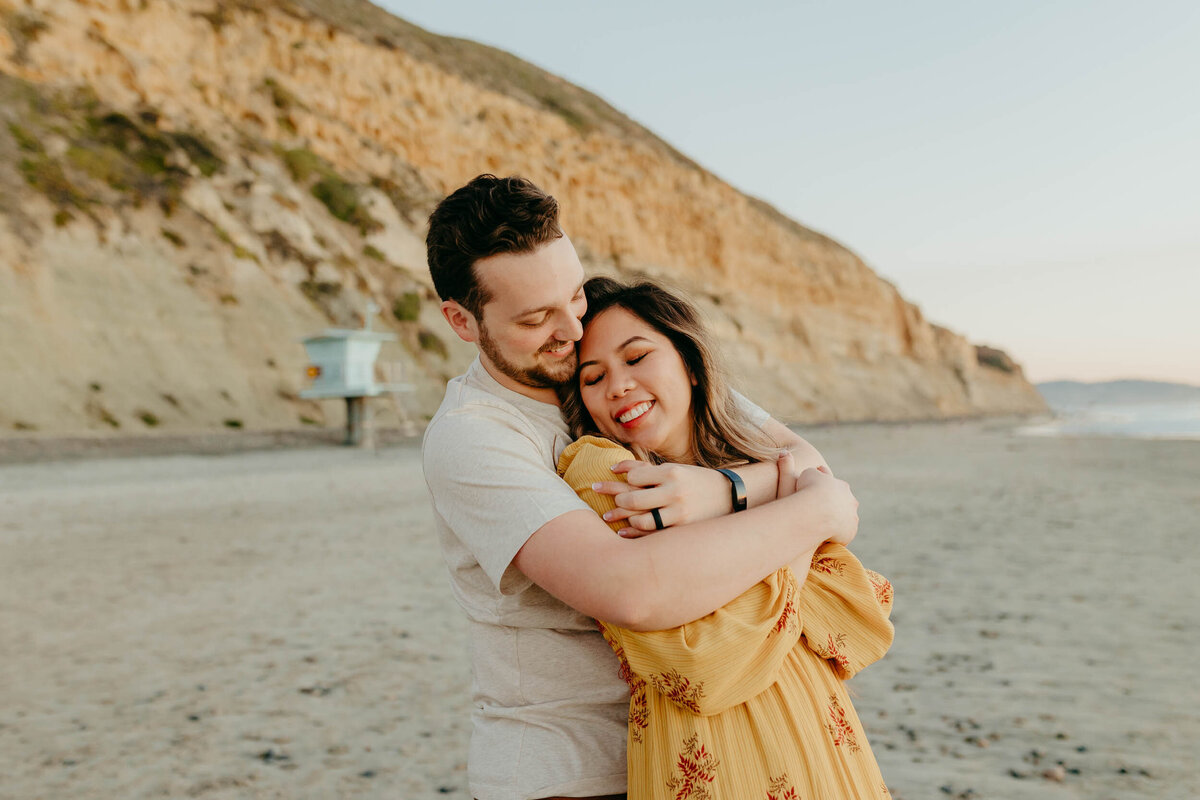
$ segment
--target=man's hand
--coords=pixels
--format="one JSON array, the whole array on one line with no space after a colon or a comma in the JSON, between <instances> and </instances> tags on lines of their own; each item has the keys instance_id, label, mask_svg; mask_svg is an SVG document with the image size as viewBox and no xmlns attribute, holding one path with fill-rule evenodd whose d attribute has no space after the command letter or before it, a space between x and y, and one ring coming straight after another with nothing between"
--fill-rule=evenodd
<instances>
[{"instance_id":1,"label":"man's hand","mask_svg":"<svg viewBox=\"0 0 1200 800\"><path fill-rule=\"evenodd\" d=\"M824 467L805 469L796 479L796 492L814 492L821 496L826 514L826 528L830 533L827 540L847 547L855 537L859 522L857 510L859 505L850 488L848 483L836 478Z\"/></svg>"},{"instance_id":2,"label":"man's hand","mask_svg":"<svg viewBox=\"0 0 1200 800\"><path fill-rule=\"evenodd\" d=\"M835 478L826 466L810 467L796 475L794 457L786 450L777 461L778 476L777 497L781 499L799 492L810 491L818 493L824 509L829 532L828 541L847 546L855 537L859 521L857 511L859 504L845 481Z\"/></svg>"},{"instance_id":3,"label":"man's hand","mask_svg":"<svg viewBox=\"0 0 1200 800\"><path fill-rule=\"evenodd\" d=\"M776 493L776 500L791 495L797 491L797 480L798 476L795 471L795 458L791 450L784 450L778 458L776 464L778 475Z\"/></svg>"},{"instance_id":4,"label":"man's hand","mask_svg":"<svg viewBox=\"0 0 1200 800\"><path fill-rule=\"evenodd\" d=\"M617 481L603 482L594 487L597 493L613 495L618 507L604 515L606 521L626 520L630 526L619 531L623 537L634 538L656 531L655 520L648 510L657 508L665 528L700 521L731 513L732 505L730 482L723 474L711 469L691 465L673 464L653 465L634 460L627 460L614 465L612 472L625 475L627 483Z\"/></svg>"}]
</instances>

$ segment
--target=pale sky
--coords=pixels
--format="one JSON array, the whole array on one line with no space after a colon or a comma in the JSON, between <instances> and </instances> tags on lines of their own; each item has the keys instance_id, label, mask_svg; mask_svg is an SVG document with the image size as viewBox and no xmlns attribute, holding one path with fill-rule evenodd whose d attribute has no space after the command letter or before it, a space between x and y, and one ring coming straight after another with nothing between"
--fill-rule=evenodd
<instances>
[{"instance_id":1,"label":"pale sky","mask_svg":"<svg viewBox=\"0 0 1200 800\"><path fill-rule=\"evenodd\" d=\"M508 51L596 93L729 183L847 245L937 323L1009 352L1034 380L1136 378L1200 382L1200 2L956 2L762 3L660 2L553 3L530 0L380 0L379 5L433 32L481 41Z\"/></svg>"}]
</instances>

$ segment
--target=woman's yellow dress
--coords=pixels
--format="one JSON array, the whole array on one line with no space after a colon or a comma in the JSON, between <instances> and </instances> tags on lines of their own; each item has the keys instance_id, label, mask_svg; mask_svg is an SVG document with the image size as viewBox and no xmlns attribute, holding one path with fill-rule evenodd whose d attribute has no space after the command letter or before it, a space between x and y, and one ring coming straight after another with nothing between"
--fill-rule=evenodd
<instances>
[{"instance_id":1,"label":"woman's yellow dress","mask_svg":"<svg viewBox=\"0 0 1200 800\"><path fill-rule=\"evenodd\" d=\"M618 656L621 672L630 688L628 751L629 800L841 800L890 797L843 682L884 655L892 641L892 587L886 579L864 567L844 546L826 543L817 552L801 589L789 567L783 567L717 611L697 621L665 631L635 632L599 622L602 632ZM614 479L610 466L633 455L621 446L597 437L584 437L563 451L558 467L566 482L600 514L614 507L613 498L590 490L594 482Z\"/></svg>"}]
</instances>

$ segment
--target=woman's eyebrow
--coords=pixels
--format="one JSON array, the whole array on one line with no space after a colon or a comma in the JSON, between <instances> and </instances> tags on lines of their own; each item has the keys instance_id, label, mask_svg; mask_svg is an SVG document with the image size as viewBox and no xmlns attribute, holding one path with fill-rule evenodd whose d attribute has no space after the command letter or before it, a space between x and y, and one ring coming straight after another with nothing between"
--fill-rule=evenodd
<instances>
[{"instance_id":1,"label":"woman's eyebrow","mask_svg":"<svg viewBox=\"0 0 1200 800\"><path fill-rule=\"evenodd\" d=\"M651 341L643 337L636 335L631 337L617 347L616 350L622 350L629 345L637 341L644 341L649 343ZM595 359L579 363L578 369L581 370L587 366L597 365L598 363Z\"/></svg>"}]
</instances>

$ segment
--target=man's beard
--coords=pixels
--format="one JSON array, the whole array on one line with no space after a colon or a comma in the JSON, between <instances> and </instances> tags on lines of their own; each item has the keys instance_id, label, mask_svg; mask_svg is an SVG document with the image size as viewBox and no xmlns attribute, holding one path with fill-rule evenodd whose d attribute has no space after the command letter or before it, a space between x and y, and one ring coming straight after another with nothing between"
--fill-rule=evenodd
<instances>
[{"instance_id":1,"label":"man's beard","mask_svg":"<svg viewBox=\"0 0 1200 800\"><path fill-rule=\"evenodd\" d=\"M548 363L538 362L535 366L527 368L518 367L504 358L495 342L489 335L485 326L481 325L478 345L494 366L504 375L521 384L535 388L556 388L570 382L574 378L577 362L577 353L573 351L570 356ZM556 341L547 345L562 344Z\"/></svg>"}]
</instances>

